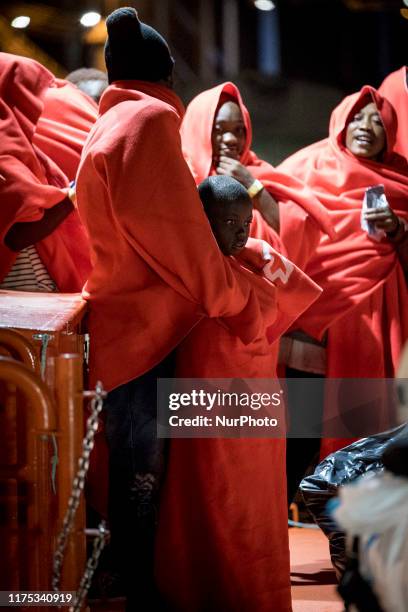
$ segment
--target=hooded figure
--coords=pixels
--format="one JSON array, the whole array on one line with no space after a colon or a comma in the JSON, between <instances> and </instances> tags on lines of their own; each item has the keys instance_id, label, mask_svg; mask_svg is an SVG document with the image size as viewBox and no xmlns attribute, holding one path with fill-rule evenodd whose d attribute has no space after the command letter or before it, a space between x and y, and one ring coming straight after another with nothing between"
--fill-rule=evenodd
<instances>
[{"instance_id":1,"label":"hooded figure","mask_svg":"<svg viewBox=\"0 0 408 612\"><path fill-rule=\"evenodd\" d=\"M260 190L253 198L254 206L254 218L251 228L251 236L264 240L285 254L302 269L319 241L322 232L333 235L329 216L310 189L297 179L284 172L277 170L267 162L258 158L251 149L252 139L252 127L249 113L243 102L238 88L232 83L227 82L199 94L189 103L181 128L181 135L183 152L197 184L212 174L228 173L250 189L255 179L262 184L255 183L254 188ZM238 107L238 117L231 123L228 116L222 118L218 126L219 110L228 102L234 102ZM219 163L220 149L224 154L224 159ZM233 161L230 157L235 157L237 168L232 167ZM235 131L234 141L229 131ZM224 132L218 137L217 131ZM227 126L224 130L222 122ZM222 168L230 165L230 169Z\"/></svg>"},{"instance_id":2,"label":"hooded figure","mask_svg":"<svg viewBox=\"0 0 408 612\"><path fill-rule=\"evenodd\" d=\"M279 168L305 181L326 208L332 219L337 235L335 241L328 241L324 236L306 268L305 272L323 288L322 296L296 321L296 327L318 341L327 336L327 359L326 376L332 378L379 378L394 377L403 345L408 337L407 290L405 274L408 269L406 222L408 218L408 169L406 161L394 151L397 123L396 115L392 105L372 87L364 86L359 93L346 97L332 113L328 138L303 149L287 159ZM361 227L362 207L366 188L382 184L390 207L385 212L370 210L363 216L385 230L383 237L376 241ZM390 421L389 405L380 401L374 408L370 406L370 423L379 431L386 429ZM323 444L322 456L344 445L344 441L337 440ZM336 402L332 402L330 412L325 411L325 419L338 417ZM360 413L361 422L366 418Z\"/></svg>"},{"instance_id":3,"label":"hooded figure","mask_svg":"<svg viewBox=\"0 0 408 612\"><path fill-rule=\"evenodd\" d=\"M90 267L87 239L77 213L68 197L68 180L55 163L34 144L34 132L44 107L43 99L54 80L53 75L34 60L0 52L0 107L2 118L0 127L3 152L0 156L0 232L1 236L0 279L3 283L1 288L14 289L72 292L80 291L88 275Z\"/></svg>"}]
</instances>

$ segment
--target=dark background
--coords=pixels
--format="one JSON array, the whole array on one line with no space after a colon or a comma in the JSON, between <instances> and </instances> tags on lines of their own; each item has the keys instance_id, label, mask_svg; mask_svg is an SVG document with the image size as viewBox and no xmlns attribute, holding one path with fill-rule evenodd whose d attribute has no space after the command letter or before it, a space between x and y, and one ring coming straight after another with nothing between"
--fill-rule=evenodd
<instances>
[{"instance_id":1,"label":"dark background","mask_svg":"<svg viewBox=\"0 0 408 612\"><path fill-rule=\"evenodd\" d=\"M408 9L401 0L275 0L274 21L273 46L274 61L273 68L265 71L260 60L262 42L261 21L272 17L255 8L253 0L145 0L124 2L112 0L54 1L50 0L17 2L0 0L0 50L34 56L60 77L81 66L103 67L103 45L105 34L103 22L91 32L79 24L80 15L88 10L95 10L105 16L119 6L134 5L142 19L157 28L167 38L177 61L176 87L185 103L201 90L228 79L238 83L254 122L254 149L275 164L298 148L326 136L330 112L342 98L367 83L377 87L387 74L407 63L408 20L401 15L401 9ZM9 23L14 16L23 14L31 16L30 26L24 31L11 29Z\"/></svg>"}]
</instances>

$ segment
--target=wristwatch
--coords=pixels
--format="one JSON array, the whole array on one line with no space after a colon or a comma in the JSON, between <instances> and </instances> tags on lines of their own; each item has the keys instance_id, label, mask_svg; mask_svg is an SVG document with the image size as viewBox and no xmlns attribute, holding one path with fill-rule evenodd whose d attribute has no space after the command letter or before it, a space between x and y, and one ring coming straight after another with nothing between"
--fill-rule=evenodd
<instances>
[{"instance_id":1,"label":"wristwatch","mask_svg":"<svg viewBox=\"0 0 408 612\"><path fill-rule=\"evenodd\" d=\"M247 190L248 194L249 195L251 199L257 196L264 188L264 186L260 180L257 179L256 178Z\"/></svg>"}]
</instances>

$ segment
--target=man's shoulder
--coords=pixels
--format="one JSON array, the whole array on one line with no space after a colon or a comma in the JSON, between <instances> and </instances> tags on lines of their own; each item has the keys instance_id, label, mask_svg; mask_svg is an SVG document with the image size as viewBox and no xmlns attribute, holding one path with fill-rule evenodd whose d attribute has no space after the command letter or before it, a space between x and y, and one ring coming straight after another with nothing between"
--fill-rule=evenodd
<instances>
[{"instance_id":1,"label":"man's shoulder","mask_svg":"<svg viewBox=\"0 0 408 612\"><path fill-rule=\"evenodd\" d=\"M108 144L110 149L112 144L123 140L143 138L146 132L151 136L158 135L170 132L178 133L179 127L179 122L177 114L171 106L159 100L140 101L125 100L114 106L99 117L93 129L89 144L95 150L105 149Z\"/></svg>"}]
</instances>

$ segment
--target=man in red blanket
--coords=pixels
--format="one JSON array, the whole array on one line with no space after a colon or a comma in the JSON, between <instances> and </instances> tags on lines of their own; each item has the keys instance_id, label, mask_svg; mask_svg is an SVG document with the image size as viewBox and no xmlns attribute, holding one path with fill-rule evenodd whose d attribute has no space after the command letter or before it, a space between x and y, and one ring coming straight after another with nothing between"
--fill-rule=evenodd
<instances>
[{"instance_id":1,"label":"man in red blanket","mask_svg":"<svg viewBox=\"0 0 408 612\"><path fill-rule=\"evenodd\" d=\"M171 439L169 461L160 513L156 566L159 585L171 609L178 612L198 612L204 610L222 610L226 612L266 612L272 610L287 612L291 610L285 467L285 439L262 439ZM225 176L211 176L199 185L200 196L219 246L240 275L251 279L262 306L262 327L259 335L246 345L226 328L222 319L203 319L177 348L177 376L183 378L217 378L274 379L276 375L276 340L287 328L320 294L320 289L292 263L263 241L248 238L252 216L252 204L246 189L235 179ZM261 381L251 380L249 386L259 392Z\"/></svg>"},{"instance_id":2,"label":"man in red blanket","mask_svg":"<svg viewBox=\"0 0 408 612\"><path fill-rule=\"evenodd\" d=\"M173 60L166 42L155 30L139 21L133 8L120 8L107 18L108 37L105 55L110 84L100 100L100 115L85 146L77 178L77 197L80 214L90 236L93 269L83 294L90 304L89 324L91 337L90 374L92 382L101 379L108 391L106 427L110 452L110 523L112 542L126 582L129 610L136 610L138 598L144 597L154 609L156 593L153 577L153 547L159 487L163 465L162 445L156 434L156 378L173 376L172 351L203 316L226 317L226 323L246 344L258 335L261 322L259 302L248 280L238 276L219 250L200 202L193 179L181 151L179 127L184 107L171 88Z\"/></svg>"}]
</instances>

